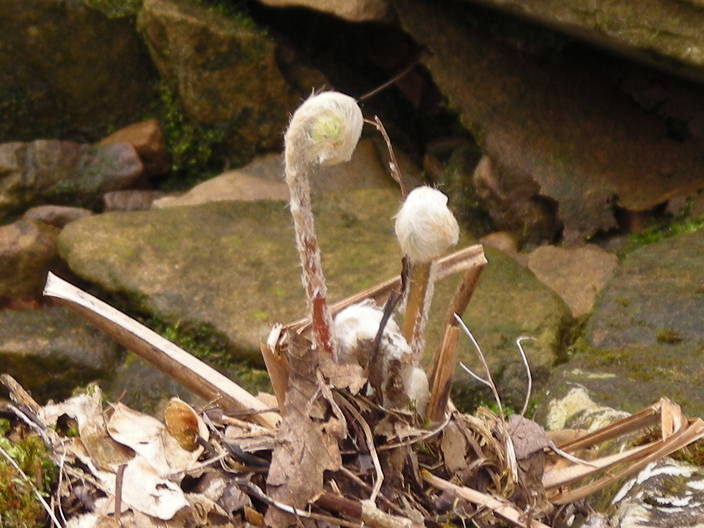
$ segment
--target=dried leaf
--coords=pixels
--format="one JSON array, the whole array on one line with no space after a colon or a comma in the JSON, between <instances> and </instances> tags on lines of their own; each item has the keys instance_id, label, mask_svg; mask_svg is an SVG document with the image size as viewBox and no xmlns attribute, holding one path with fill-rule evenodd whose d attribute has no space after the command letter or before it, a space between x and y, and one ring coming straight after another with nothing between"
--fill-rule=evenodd
<instances>
[{"instance_id":1,"label":"dried leaf","mask_svg":"<svg viewBox=\"0 0 704 528\"><path fill-rule=\"evenodd\" d=\"M306 339L290 334L289 362L290 374L283 419L276 438L277 443L272 455L272 460L267 480L267 492L273 499L301 509L323 491L323 476L325 471L334 471L340 468L341 460L338 444L342 431L341 425L336 418L325 418L330 414L328 402L321 398L315 372L325 360L312 348ZM267 525L284 526L289 523L290 515L270 507L266 516Z\"/></svg>"},{"instance_id":2,"label":"dried leaf","mask_svg":"<svg viewBox=\"0 0 704 528\"><path fill-rule=\"evenodd\" d=\"M198 445L198 438L200 437L207 441L209 433L206 426L193 409L189 405L178 398L171 398L164 412L164 421L168 432L177 440L179 445L185 450L190 451L194 451Z\"/></svg>"},{"instance_id":3,"label":"dried leaf","mask_svg":"<svg viewBox=\"0 0 704 528\"><path fill-rule=\"evenodd\" d=\"M454 422L450 422L443 431L441 443L441 448L443 456L443 460L448 473L453 474L463 469L467 466L466 459L467 441L463 433Z\"/></svg>"},{"instance_id":4,"label":"dried leaf","mask_svg":"<svg viewBox=\"0 0 704 528\"><path fill-rule=\"evenodd\" d=\"M150 463L139 455L128 463L123 475L122 499L124 503L141 512L162 520L169 520L182 508L189 505L180 487L172 482L160 478Z\"/></svg>"},{"instance_id":5,"label":"dried leaf","mask_svg":"<svg viewBox=\"0 0 704 528\"><path fill-rule=\"evenodd\" d=\"M544 430L540 425L533 421L517 414L514 414L509 417L508 426L509 433L512 440L517 460L525 459L525 458L552 445Z\"/></svg>"}]
</instances>

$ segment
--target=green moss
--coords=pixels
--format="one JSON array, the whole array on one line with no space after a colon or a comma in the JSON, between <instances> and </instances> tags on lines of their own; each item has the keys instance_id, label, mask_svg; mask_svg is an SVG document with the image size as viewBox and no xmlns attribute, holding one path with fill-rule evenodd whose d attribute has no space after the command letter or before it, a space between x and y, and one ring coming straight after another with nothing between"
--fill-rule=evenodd
<instances>
[{"instance_id":1,"label":"green moss","mask_svg":"<svg viewBox=\"0 0 704 528\"><path fill-rule=\"evenodd\" d=\"M12 431L10 422L4 419L0 425L0 446L17 464L39 492L45 495L50 491L56 478L56 468L48 457L47 450L39 437L18 426ZM5 458L0 457L0 526L10 528L33 528L45 525L45 513L34 492L32 487Z\"/></svg>"},{"instance_id":2,"label":"green moss","mask_svg":"<svg viewBox=\"0 0 704 528\"><path fill-rule=\"evenodd\" d=\"M142 0L81 0L85 5L101 12L109 18L121 18L129 16L135 16L141 7L142 4Z\"/></svg>"},{"instance_id":3,"label":"green moss","mask_svg":"<svg viewBox=\"0 0 704 528\"><path fill-rule=\"evenodd\" d=\"M217 15L225 17L236 22L242 27L248 29L255 29L263 33L267 32L255 23L248 11L245 3L241 0L193 0L195 3L204 7L210 12Z\"/></svg>"},{"instance_id":4,"label":"green moss","mask_svg":"<svg viewBox=\"0 0 704 528\"><path fill-rule=\"evenodd\" d=\"M147 117L156 117L161 123L167 149L171 162L171 169L169 177L160 183L164 190L186 189L213 176L221 170L225 162L226 152L225 140L228 134L225 127L199 124L189 119L185 114L175 91L166 81L160 81L156 86L157 98L149 112Z\"/></svg>"},{"instance_id":5,"label":"green moss","mask_svg":"<svg viewBox=\"0 0 704 528\"><path fill-rule=\"evenodd\" d=\"M700 230L704 228L704 218L695 219L689 217L688 206L684 213L673 219L661 219L640 233L634 233L630 235L628 241L620 251L620 256L622 257L643 246L647 245L681 234Z\"/></svg>"}]
</instances>

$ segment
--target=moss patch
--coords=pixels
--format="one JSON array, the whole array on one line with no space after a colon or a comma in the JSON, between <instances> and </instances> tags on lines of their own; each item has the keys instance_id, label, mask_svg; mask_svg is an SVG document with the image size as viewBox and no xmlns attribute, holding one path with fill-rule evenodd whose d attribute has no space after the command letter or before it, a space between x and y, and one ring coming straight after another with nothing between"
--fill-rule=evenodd
<instances>
[{"instance_id":1,"label":"moss patch","mask_svg":"<svg viewBox=\"0 0 704 528\"><path fill-rule=\"evenodd\" d=\"M47 496L56 478L56 468L50 460L44 444L36 434L28 432L24 427L14 426L8 419L0 419L0 446L17 464L39 492ZM11 528L37 528L45 525L45 513L31 486L4 457L0 457L0 526Z\"/></svg>"}]
</instances>

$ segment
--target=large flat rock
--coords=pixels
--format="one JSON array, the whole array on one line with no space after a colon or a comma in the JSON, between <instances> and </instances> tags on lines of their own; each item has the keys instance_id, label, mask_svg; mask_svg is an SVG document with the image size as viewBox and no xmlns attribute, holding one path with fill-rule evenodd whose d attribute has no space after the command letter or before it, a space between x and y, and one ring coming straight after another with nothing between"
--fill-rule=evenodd
<instances>
[{"instance_id":1,"label":"large flat rock","mask_svg":"<svg viewBox=\"0 0 704 528\"><path fill-rule=\"evenodd\" d=\"M75 274L124 299L128 298L133 309L185 331L211 332L228 351L209 358L217 362L234 358L259 360L259 344L274 323L295 320L306 311L289 211L281 202L226 202L125 213L109 213L76 221L66 226L59 239L60 253ZM513 340L520 335L532 335L539 341L526 347L538 382L542 381L558 355L561 327L570 315L561 300L523 268L499 252L490 251L489 262L466 319L480 341L507 399L520 402L525 390L525 378ZM399 273L400 254L393 232L393 217L400 200L397 189L331 190L315 198L316 218L331 301L337 300ZM428 334L427 356L439 345L442 321L457 279L439 283ZM465 375L458 373L462 397L487 399L483 391ZM464 338L460 355L469 362L476 356Z\"/></svg>"}]
</instances>

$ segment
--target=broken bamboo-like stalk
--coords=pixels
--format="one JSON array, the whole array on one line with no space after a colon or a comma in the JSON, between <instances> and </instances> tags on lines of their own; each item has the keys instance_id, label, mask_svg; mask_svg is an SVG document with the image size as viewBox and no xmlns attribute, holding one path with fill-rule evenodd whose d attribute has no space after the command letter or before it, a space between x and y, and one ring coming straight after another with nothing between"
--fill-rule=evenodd
<instances>
[{"instance_id":1,"label":"broken bamboo-like stalk","mask_svg":"<svg viewBox=\"0 0 704 528\"><path fill-rule=\"evenodd\" d=\"M449 399L452 380L457 360L457 346L459 330L455 314L462 316L469 302L476 287L479 276L487 262L482 250L480 257L475 259L472 266L465 271L453 297L446 316L444 336L440 347L434 352L429 379L431 390L427 411L428 418L432 421L438 421L442 418Z\"/></svg>"},{"instance_id":2,"label":"broken bamboo-like stalk","mask_svg":"<svg viewBox=\"0 0 704 528\"><path fill-rule=\"evenodd\" d=\"M280 420L278 413L264 412L268 406L241 387L214 369L127 315L49 272L43 294L54 299L93 324L131 351L139 355L188 389L208 401L215 401L225 412L232 411L236 412L251 411L253 421L270 428L275 428Z\"/></svg>"}]
</instances>

